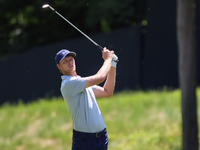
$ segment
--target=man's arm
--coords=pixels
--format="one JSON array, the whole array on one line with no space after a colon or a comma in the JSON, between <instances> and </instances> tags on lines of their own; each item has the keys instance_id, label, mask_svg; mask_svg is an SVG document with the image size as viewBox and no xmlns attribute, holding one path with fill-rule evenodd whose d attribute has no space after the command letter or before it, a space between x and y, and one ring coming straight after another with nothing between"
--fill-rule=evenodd
<instances>
[{"instance_id":1,"label":"man's arm","mask_svg":"<svg viewBox=\"0 0 200 150\"><path fill-rule=\"evenodd\" d=\"M115 85L116 73L116 69L115 67L111 67L107 77L107 79L103 87L97 86L94 91L95 97L109 97L113 95Z\"/></svg>"},{"instance_id":2,"label":"man's arm","mask_svg":"<svg viewBox=\"0 0 200 150\"><path fill-rule=\"evenodd\" d=\"M110 51L105 48L104 48L102 52L102 56L104 60L103 66L100 69L95 75L87 77L86 78L85 88L95 85L102 83L106 78L108 74L109 70L110 71L112 59L113 57L113 53L115 52L111 51Z\"/></svg>"}]
</instances>

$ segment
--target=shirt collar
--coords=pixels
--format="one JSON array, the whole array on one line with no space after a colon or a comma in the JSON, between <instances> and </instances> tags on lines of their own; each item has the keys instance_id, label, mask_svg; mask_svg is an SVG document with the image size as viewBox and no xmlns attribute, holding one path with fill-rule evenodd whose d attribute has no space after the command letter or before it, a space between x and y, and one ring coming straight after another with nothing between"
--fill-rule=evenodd
<instances>
[{"instance_id":1,"label":"shirt collar","mask_svg":"<svg viewBox=\"0 0 200 150\"><path fill-rule=\"evenodd\" d=\"M61 79L63 80L74 77L76 76L63 75L62 74ZM80 78L80 76L77 76L77 78Z\"/></svg>"}]
</instances>

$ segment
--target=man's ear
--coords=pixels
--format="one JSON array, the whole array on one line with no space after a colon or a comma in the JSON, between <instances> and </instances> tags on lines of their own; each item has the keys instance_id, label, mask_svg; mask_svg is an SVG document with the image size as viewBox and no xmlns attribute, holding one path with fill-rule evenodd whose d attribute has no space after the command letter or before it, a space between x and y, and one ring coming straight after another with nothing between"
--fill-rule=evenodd
<instances>
[{"instance_id":1,"label":"man's ear","mask_svg":"<svg viewBox=\"0 0 200 150\"><path fill-rule=\"evenodd\" d=\"M57 68L59 69L60 73L62 73L63 75L60 64L57 64Z\"/></svg>"},{"instance_id":2,"label":"man's ear","mask_svg":"<svg viewBox=\"0 0 200 150\"><path fill-rule=\"evenodd\" d=\"M61 68L60 64L57 64L57 67L60 71Z\"/></svg>"}]
</instances>

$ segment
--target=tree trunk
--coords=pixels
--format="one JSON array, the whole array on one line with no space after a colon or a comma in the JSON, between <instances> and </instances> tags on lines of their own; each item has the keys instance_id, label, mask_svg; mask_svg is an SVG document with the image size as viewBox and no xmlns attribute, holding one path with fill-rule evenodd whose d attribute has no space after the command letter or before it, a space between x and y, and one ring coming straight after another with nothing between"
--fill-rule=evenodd
<instances>
[{"instance_id":1,"label":"tree trunk","mask_svg":"<svg viewBox=\"0 0 200 150\"><path fill-rule=\"evenodd\" d=\"M196 7L195 0L178 0L177 7L177 25L179 56L179 79L181 91L182 105L182 149L185 150L198 150L199 145L198 140L197 112L196 91L196 85L197 79L196 75L197 73L196 68L197 70L197 63L196 54L197 56L196 47L196 20L195 22L196 16Z\"/></svg>"}]
</instances>

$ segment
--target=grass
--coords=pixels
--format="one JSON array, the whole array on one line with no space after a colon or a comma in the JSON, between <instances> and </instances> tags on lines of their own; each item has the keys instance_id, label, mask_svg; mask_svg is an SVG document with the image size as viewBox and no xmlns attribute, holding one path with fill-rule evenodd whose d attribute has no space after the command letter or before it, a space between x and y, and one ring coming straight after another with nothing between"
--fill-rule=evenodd
<instances>
[{"instance_id":1,"label":"grass","mask_svg":"<svg viewBox=\"0 0 200 150\"><path fill-rule=\"evenodd\" d=\"M170 91L164 90L162 91L149 91L145 92L141 91L125 91L114 94L114 96L110 98L102 98L97 100L105 122L107 127L109 139L109 149L112 150L170 150L181 150L181 126L180 91L176 90ZM61 97L56 97L49 99L39 99L39 100L28 104L20 103L16 105L6 104L0 107L0 150L34 150L38 149L47 150L70 150L72 141L71 139L72 135L72 120L68 112L66 105ZM197 94L199 98L200 92L198 89Z\"/></svg>"}]
</instances>

